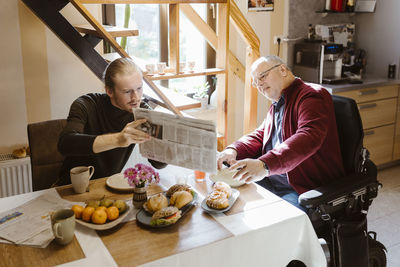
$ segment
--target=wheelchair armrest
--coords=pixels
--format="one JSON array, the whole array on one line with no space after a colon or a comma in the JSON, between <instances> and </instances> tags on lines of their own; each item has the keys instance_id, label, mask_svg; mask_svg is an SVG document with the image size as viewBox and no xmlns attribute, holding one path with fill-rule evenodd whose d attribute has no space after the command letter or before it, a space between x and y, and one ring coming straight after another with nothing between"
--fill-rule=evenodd
<instances>
[{"instance_id":1,"label":"wheelchair armrest","mask_svg":"<svg viewBox=\"0 0 400 267\"><path fill-rule=\"evenodd\" d=\"M327 185L322 186L304 193L299 196L299 204L307 208L313 208L318 206L351 194L352 193L368 186L373 186L378 188L379 183L376 178L376 169L375 165L371 162L369 162L371 169L371 171L366 174L354 174L348 175L339 179L335 182Z\"/></svg>"}]
</instances>

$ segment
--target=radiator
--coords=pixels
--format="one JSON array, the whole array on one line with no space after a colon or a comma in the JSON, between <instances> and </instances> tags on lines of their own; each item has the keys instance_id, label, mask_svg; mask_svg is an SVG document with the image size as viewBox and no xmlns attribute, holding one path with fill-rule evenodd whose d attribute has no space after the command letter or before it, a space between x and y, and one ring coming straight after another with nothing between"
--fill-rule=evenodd
<instances>
[{"instance_id":1,"label":"radiator","mask_svg":"<svg viewBox=\"0 0 400 267\"><path fill-rule=\"evenodd\" d=\"M7 155L2 154L4 155L0 155L0 198L20 194L30 192L32 192L32 181L31 168L30 157L26 157L21 159L12 159L12 155L6 154Z\"/></svg>"}]
</instances>

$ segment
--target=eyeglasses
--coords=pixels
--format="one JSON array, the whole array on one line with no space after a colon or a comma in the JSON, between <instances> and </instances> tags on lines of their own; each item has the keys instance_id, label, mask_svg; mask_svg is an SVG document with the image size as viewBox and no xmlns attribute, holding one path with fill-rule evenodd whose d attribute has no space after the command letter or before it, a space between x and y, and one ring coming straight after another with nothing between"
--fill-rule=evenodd
<instances>
[{"instance_id":1,"label":"eyeglasses","mask_svg":"<svg viewBox=\"0 0 400 267\"><path fill-rule=\"evenodd\" d=\"M281 65L282 64L279 64L275 65L267 70L263 72L259 75L258 76L258 77L253 78L252 86L257 87L260 83L261 82L269 75L270 71L271 71L275 68Z\"/></svg>"}]
</instances>

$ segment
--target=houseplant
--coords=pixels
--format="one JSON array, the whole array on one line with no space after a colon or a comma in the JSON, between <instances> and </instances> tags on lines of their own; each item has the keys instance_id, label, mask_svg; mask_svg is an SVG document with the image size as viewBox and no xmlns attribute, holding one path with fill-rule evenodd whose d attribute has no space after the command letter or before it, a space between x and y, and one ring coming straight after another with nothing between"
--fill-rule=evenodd
<instances>
[{"instance_id":1,"label":"houseplant","mask_svg":"<svg viewBox=\"0 0 400 267\"><path fill-rule=\"evenodd\" d=\"M195 86L193 87L197 90L196 91L193 96L193 98L201 103L201 107L202 109L206 109L208 105L208 91L210 87L209 83L207 82L203 83L203 84Z\"/></svg>"},{"instance_id":2,"label":"houseplant","mask_svg":"<svg viewBox=\"0 0 400 267\"><path fill-rule=\"evenodd\" d=\"M128 179L128 183L133 189L133 205L137 208L141 208L147 200L147 185L152 184L159 183L160 180L159 173L155 171L152 167L144 164L136 164L134 168L129 168L124 171L124 177Z\"/></svg>"}]
</instances>

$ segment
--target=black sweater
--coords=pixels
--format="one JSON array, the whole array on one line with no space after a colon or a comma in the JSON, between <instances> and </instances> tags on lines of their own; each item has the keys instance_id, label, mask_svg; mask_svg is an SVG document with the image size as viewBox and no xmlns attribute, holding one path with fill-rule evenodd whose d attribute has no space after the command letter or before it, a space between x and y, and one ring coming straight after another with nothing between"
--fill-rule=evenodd
<instances>
[{"instance_id":1,"label":"black sweater","mask_svg":"<svg viewBox=\"0 0 400 267\"><path fill-rule=\"evenodd\" d=\"M66 126L60 135L58 145L60 153L66 156L61 171L59 185L68 184L70 183L69 169L78 166L87 166L92 165L95 169L93 179L97 178L106 177L120 172L126 163L135 145L133 144L125 148L117 148L99 153L94 153L92 148L95 138L99 135L119 132L130 122L134 120L133 114L113 106L108 95L97 93L93 93L84 95L75 100L71 106ZM152 165L157 168L165 167L164 163L149 160ZM142 102L140 108L150 108L146 103Z\"/></svg>"}]
</instances>

